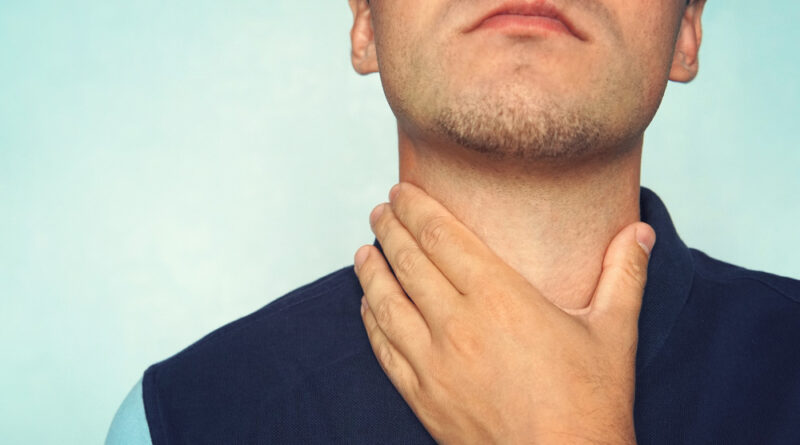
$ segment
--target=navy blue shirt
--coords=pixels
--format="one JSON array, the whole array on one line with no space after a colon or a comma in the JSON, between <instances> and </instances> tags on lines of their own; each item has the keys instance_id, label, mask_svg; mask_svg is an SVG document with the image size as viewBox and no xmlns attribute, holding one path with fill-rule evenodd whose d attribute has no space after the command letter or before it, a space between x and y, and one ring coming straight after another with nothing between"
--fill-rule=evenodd
<instances>
[{"instance_id":1,"label":"navy blue shirt","mask_svg":"<svg viewBox=\"0 0 800 445\"><path fill-rule=\"evenodd\" d=\"M216 330L179 353L147 369L134 400L142 403L152 444L302 443L427 444L435 443L381 369L371 349L359 311L362 290L351 265L286 294L257 311ZM688 247L679 238L663 203L652 191L641 188L641 219L654 227L658 239L651 256L639 322L634 415L637 444L800 444L800 281L729 265ZM116 421L108 437L119 436L126 421Z\"/></svg>"}]
</instances>

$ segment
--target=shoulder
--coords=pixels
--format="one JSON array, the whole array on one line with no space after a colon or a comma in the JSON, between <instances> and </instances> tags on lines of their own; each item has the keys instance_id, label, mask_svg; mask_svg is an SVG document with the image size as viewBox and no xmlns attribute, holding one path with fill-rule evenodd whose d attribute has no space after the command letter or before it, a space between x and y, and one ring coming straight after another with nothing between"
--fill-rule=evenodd
<instances>
[{"instance_id":1,"label":"shoulder","mask_svg":"<svg viewBox=\"0 0 800 445\"><path fill-rule=\"evenodd\" d=\"M324 353L338 342L327 335L335 332L344 335L358 327L362 329L359 310L362 291L351 265L331 273L281 296L253 313L231 322L213 331L178 353L152 366L151 370L163 373L170 369L180 369L200 362L208 368L218 363L230 366L238 360L251 360L255 357L270 359L272 366L282 355L275 355L279 352L303 351L310 353L309 348Z\"/></svg>"},{"instance_id":2,"label":"shoulder","mask_svg":"<svg viewBox=\"0 0 800 445\"><path fill-rule=\"evenodd\" d=\"M401 434L405 443L431 443L429 436L382 370L373 353L360 313L360 302L363 292L351 266L332 273L283 296L255 312L218 329L177 354L147 369L143 382L144 407L154 445L173 443L380 443L397 442L397 434ZM396 425L390 428L370 428L388 424Z\"/></svg>"},{"instance_id":3,"label":"shoulder","mask_svg":"<svg viewBox=\"0 0 800 445\"><path fill-rule=\"evenodd\" d=\"M781 303L800 308L800 280L795 279L766 272L748 269L715 259L696 249L691 249L695 265L695 284L723 291L728 295L734 296L739 295L757 299L773 299Z\"/></svg>"},{"instance_id":4,"label":"shoulder","mask_svg":"<svg viewBox=\"0 0 800 445\"><path fill-rule=\"evenodd\" d=\"M169 358L151 366L145 372L143 383L144 402L153 438L159 436L158 426L175 422L178 414L199 419L206 417L205 407L210 405L225 406L236 411L236 406L254 400L273 400L308 377L330 365L355 354L370 350L359 309L362 290L353 269L349 266L329 274L278 298L257 311L221 327Z\"/></svg>"}]
</instances>

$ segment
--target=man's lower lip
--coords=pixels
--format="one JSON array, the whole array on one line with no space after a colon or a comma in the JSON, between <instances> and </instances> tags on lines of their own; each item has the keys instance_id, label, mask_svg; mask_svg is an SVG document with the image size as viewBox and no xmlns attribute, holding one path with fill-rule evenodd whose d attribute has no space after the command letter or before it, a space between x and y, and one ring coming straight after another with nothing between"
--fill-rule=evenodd
<instances>
[{"instance_id":1,"label":"man's lower lip","mask_svg":"<svg viewBox=\"0 0 800 445\"><path fill-rule=\"evenodd\" d=\"M533 16L506 14L492 16L484 21L477 29L492 29L516 34L523 33L535 33L550 32L563 33L568 35L572 35L569 29L560 21L554 18L541 16Z\"/></svg>"}]
</instances>

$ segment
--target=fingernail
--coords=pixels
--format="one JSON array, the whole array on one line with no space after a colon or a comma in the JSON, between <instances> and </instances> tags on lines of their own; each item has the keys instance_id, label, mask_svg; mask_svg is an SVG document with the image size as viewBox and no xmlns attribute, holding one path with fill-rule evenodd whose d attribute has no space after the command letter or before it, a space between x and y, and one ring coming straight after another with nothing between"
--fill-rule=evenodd
<instances>
[{"instance_id":1,"label":"fingernail","mask_svg":"<svg viewBox=\"0 0 800 445\"><path fill-rule=\"evenodd\" d=\"M373 226L379 218L383 213L385 206L383 203L374 208L370 215L370 222Z\"/></svg>"},{"instance_id":2,"label":"fingernail","mask_svg":"<svg viewBox=\"0 0 800 445\"><path fill-rule=\"evenodd\" d=\"M390 190L389 194L389 198L390 202L393 202L399 190L399 184L395 184Z\"/></svg>"},{"instance_id":3,"label":"fingernail","mask_svg":"<svg viewBox=\"0 0 800 445\"><path fill-rule=\"evenodd\" d=\"M354 264L356 271L360 270L363 264L366 260L369 254L369 246L363 246L358 249L355 255L354 260Z\"/></svg>"},{"instance_id":4,"label":"fingernail","mask_svg":"<svg viewBox=\"0 0 800 445\"><path fill-rule=\"evenodd\" d=\"M363 315L368 307L367 301L365 296L362 296L361 303L361 311L362 315Z\"/></svg>"},{"instance_id":5,"label":"fingernail","mask_svg":"<svg viewBox=\"0 0 800 445\"><path fill-rule=\"evenodd\" d=\"M636 239L638 243L648 256L649 257L655 242L654 231L637 227L636 232Z\"/></svg>"}]
</instances>

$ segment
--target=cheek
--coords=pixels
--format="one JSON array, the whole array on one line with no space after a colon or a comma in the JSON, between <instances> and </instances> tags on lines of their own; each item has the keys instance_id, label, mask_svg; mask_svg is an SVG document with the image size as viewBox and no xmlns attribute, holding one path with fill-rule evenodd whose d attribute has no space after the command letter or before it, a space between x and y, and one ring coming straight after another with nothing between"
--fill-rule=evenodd
<instances>
[{"instance_id":1,"label":"cheek","mask_svg":"<svg viewBox=\"0 0 800 445\"><path fill-rule=\"evenodd\" d=\"M426 31L420 20L398 14L394 23L381 23L380 32L376 31L375 38L381 81L385 95L390 106L399 119L410 118L418 115L429 107L428 101L434 100L435 81L448 77L440 71L444 65L437 51L442 47L435 39L439 36ZM402 25L407 22L408 26Z\"/></svg>"},{"instance_id":2,"label":"cheek","mask_svg":"<svg viewBox=\"0 0 800 445\"><path fill-rule=\"evenodd\" d=\"M420 44L427 40L427 46L431 46L430 35L433 28L431 24L432 12L429 0L406 0L404 1L382 1L375 6L381 5L373 10L373 21L374 35L380 67L393 73L404 70L409 63L413 62Z\"/></svg>"},{"instance_id":3,"label":"cheek","mask_svg":"<svg viewBox=\"0 0 800 445\"><path fill-rule=\"evenodd\" d=\"M660 102L667 84L675 41L677 23L674 18L665 11L658 11L658 13L649 15L641 14L637 23L627 28L636 30L627 36L626 42L631 60L631 69L636 70L635 75L639 80L638 84L645 101L645 106L649 108L657 108Z\"/></svg>"},{"instance_id":4,"label":"cheek","mask_svg":"<svg viewBox=\"0 0 800 445\"><path fill-rule=\"evenodd\" d=\"M390 106L394 109L401 99L398 94L401 90L401 86L406 83L406 71L408 67L406 61L409 57L410 49L408 45L408 40L403 40L399 27L390 22L376 24L375 33L375 43L381 81Z\"/></svg>"}]
</instances>

